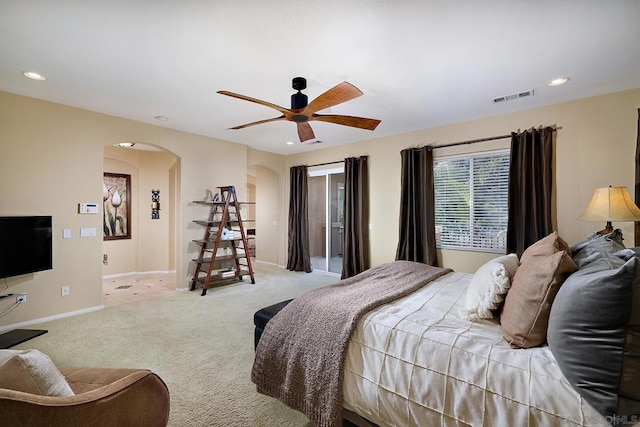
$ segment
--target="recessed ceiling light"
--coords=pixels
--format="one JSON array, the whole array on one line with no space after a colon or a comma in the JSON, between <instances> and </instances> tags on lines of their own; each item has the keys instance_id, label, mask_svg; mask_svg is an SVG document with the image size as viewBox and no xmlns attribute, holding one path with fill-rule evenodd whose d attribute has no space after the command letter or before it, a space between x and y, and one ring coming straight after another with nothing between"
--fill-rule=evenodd
<instances>
[{"instance_id":1,"label":"recessed ceiling light","mask_svg":"<svg viewBox=\"0 0 640 427\"><path fill-rule=\"evenodd\" d=\"M294 145L294 142L290 141L288 141L287 140L286 145Z\"/></svg>"},{"instance_id":2,"label":"recessed ceiling light","mask_svg":"<svg viewBox=\"0 0 640 427\"><path fill-rule=\"evenodd\" d=\"M118 145L116 146L123 147L133 147L135 144L135 142L121 142L116 144Z\"/></svg>"},{"instance_id":3,"label":"recessed ceiling light","mask_svg":"<svg viewBox=\"0 0 640 427\"><path fill-rule=\"evenodd\" d=\"M168 117L160 115L152 117L156 120L161 121L163 121L164 122L169 120Z\"/></svg>"},{"instance_id":4,"label":"recessed ceiling light","mask_svg":"<svg viewBox=\"0 0 640 427\"><path fill-rule=\"evenodd\" d=\"M568 77L560 77L562 78L557 78L552 80L547 83L547 86L556 86L561 85L569 81L571 79Z\"/></svg>"},{"instance_id":5,"label":"recessed ceiling light","mask_svg":"<svg viewBox=\"0 0 640 427\"><path fill-rule=\"evenodd\" d=\"M38 73L30 71L23 71L22 74L26 77L35 80L43 81L46 80L46 77Z\"/></svg>"}]
</instances>

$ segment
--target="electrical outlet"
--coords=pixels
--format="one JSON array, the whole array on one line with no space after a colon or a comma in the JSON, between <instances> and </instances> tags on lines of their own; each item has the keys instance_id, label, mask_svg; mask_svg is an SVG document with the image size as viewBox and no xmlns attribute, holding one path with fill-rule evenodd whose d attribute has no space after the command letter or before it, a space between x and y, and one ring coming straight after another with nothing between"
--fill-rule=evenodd
<instances>
[{"instance_id":1,"label":"electrical outlet","mask_svg":"<svg viewBox=\"0 0 640 427\"><path fill-rule=\"evenodd\" d=\"M70 291L70 287L68 286L63 286L61 289L61 296L66 297L64 296L69 296Z\"/></svg>"},{"instance_id":2,"label":"electrical outlet","mask_svg":"<svg viewBox=\"0 0 640 427\"><path fill-rule=\"evenodd\" d=\"M16 303L26 303L27 299L27 294L25 293L21 293L16 296Z\"/></svg>"}]
</instances>

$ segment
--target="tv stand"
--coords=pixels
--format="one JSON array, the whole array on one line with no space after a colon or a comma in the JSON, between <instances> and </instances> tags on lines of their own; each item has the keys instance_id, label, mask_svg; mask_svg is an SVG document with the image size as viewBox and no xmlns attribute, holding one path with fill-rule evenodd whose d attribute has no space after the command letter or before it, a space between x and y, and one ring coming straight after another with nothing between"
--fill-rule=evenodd
<instances>
[{"instance_id":1,"label":"tv stand","mask_svg":"<svg viewBox=\"0 0 640 427\"><path fill-rule=\"evenodd\" d=\"M0 349L7 349L48 332L47 330L20 329L16 329L11 331L0 334Z\"/></svg>"}]
</instances>

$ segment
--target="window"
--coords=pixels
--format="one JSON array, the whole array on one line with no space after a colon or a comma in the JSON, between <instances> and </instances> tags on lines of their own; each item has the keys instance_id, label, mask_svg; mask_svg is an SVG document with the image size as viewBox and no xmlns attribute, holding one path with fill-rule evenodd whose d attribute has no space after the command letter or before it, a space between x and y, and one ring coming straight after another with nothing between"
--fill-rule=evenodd
<instances>
[{"instance_id":1,"label":"window","mask_svg":"<svg viewBox=\"0 0 640 427\"><path fill-rule=\"evenodd\" d=\"M450 156L434 159L436 245L440 248L505 253L508 210L508 179L510 154L508 149L461 156Z\"/></svg>"}]
</instances>

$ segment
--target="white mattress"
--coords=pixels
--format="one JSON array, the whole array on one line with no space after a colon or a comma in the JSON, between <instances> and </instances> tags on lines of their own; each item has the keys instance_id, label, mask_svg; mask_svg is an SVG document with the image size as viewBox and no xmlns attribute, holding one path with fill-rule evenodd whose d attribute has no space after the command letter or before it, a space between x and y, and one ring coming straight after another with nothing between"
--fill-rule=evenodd
<instances>
[{"instance_id":1,"label":"white mattress","mask_svg":"<svg viewBox=\"0 0 640 427\"><path fill-rule=\"evenodd\" d=\"M564 377L548 347L529 349L512 349L502 337L502 331L497 321L465 321L463 315L466 289L472 275L463 273L449 273L411 295L371 311L360 320L349 345L345 368L344 387L344 407L381 426L587 426L609 426L606 420L574 390Z\"/></svg>"}]
</instances>

